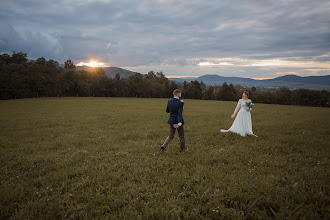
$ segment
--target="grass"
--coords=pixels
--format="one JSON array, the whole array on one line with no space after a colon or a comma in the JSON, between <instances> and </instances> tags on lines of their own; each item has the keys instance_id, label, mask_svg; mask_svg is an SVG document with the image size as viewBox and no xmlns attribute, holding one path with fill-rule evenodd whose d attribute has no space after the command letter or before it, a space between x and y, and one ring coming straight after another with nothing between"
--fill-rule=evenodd
<instances>
[{"instance_id":1,"label":"grass","mask_svg":"<svg viewBox=\"0 0 330 220\"><path fill-rule=\"evenodd\" d=\"M218 132L221 128L228 129L232 122L231 115L237 103L232 102L185 100L184 112L186 144L189 150L187 153L180 153L179 140L177 134L164 155L158 156L158 150L168 134L166 107L167 99L105 98L40 98L32 99L0 101L0 219L7 219L202 219L329 219L329 176L330 108L322 108L256 104L252 112L253 132L260 137L241 137L235 134Z\"/></svg>"}]
</instances>

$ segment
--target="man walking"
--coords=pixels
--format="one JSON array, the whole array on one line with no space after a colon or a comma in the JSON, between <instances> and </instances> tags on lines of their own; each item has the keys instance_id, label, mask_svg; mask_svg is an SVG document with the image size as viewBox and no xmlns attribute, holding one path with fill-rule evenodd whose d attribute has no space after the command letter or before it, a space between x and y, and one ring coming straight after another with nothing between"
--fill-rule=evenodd
<instances>
[{"instance_id":1,"label":"man walking","mask_svg":"<svg viewBox=\"0 0 330 220\"><path fill-rule=\"evenodd\" d=\"M170 113L170 117L168 121L169 127L169 135L166 139L163 145L161 146L160 153L163 153L166 149L169 143L174 137L176 129L178 130L179 138L180 138L181 152L185 152L186 150L185 143L184 130L183 126L184 124L183 115L182 117L184 103L180 99L181 95L181 91L178 89L174 89L173 94L174 98L169 100L168 103L166 111L168 113Z\"/></svg>"}]
</instances>

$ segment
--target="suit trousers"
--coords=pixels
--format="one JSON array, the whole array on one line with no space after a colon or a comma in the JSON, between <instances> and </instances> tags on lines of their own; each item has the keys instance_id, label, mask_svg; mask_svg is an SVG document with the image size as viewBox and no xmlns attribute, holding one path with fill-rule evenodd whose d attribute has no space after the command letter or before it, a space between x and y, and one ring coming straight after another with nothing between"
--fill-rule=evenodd
<instances>
[{"instance_id":1,"label":"suit trousers","mask_svg":"<svg viewBox=\"0 0 330 220\"><path fill-rule=\"evenodd\" d=\"M184 152L186 149L185 144L184 129L183 125L178 128L177 128L180 140L181 152ZM174 137L176 129L176 128L173 127L173 125L170 125L169 128L169 135L166 139L163 145L162 146L166 148L170 142Z\"/></svg>"}]
</instances>

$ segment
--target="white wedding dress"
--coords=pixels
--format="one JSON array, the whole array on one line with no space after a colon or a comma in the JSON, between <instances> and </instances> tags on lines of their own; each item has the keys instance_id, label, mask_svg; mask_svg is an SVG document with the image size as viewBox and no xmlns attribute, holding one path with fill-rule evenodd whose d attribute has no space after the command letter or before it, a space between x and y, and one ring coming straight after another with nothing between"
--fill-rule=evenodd
<instances>
[{"instance_id":1,"label":"white wedding dress","mask_svg":"<svg viewBox=\"0 0 330 220\"><path fill-rule=\"evenodd\" d=\"M239 99L239 100L234 112L236 114L238 110L238 113L231 127L227 130L221 129L221 132L231 132L236 133L242 136L251 135L257 137L257 136L253 134L252 127L251 112L250 114L251 109L248 109L250 108L246 106L246 102L253 102L249 99L247 100Z\"/></svg>"}]
</instances>

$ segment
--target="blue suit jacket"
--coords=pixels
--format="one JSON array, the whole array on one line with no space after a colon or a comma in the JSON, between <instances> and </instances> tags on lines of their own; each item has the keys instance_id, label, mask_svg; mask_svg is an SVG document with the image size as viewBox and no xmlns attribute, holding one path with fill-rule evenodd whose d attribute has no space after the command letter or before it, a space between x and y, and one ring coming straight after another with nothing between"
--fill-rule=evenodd
<instances>
[{"instance_id":1,"label":"blue suit jacket","mask_svg":"<svg viewBox=\"0 0 330 220\"><path fill-rule=\"evenodd\" d=\"M170 113L170 117L168 121L168 124L173 125L173 124L177 124L181 122L183 126L184 123L183 116L182 117L184 103L181 101L175 98L168 100L168 104L167 107L166 112Z\"/></svg>"}]
</instances>

